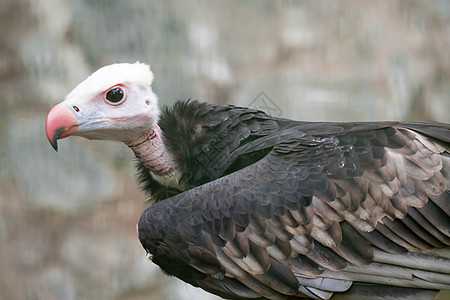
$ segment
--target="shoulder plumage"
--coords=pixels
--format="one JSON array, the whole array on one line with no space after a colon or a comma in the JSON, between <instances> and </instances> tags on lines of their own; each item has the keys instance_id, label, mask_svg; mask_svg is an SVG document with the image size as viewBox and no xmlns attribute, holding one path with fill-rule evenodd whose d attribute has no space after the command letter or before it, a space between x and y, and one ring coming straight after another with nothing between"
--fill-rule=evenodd
<instances>
[{"instance_id":1,"label":"shoulder plumage","mask_svg":"<svg viewBox=\"0 0 450 300\"><path fill-rule=\"evenodd\" d=\"M164 139L169 150L178 158L185 157L197 145L203 141L209 139L210 135L208 131L204 129L205 125L209 123L211 119L211 116L221 107L196 101L186 100L188 101L178 101L171 107L165 107L162 112L158 123L164 134Z\"/></svg>"},{"instance_id":2,"label":"shoulder plumage","mask_svg":"<svg viewBox=\"0 0 450 300\"><path fill-rule=\"evenodd\" d=\"M158 124L162 129L167 147L177 159L183 173L188 186L196 186L217 178L225 174L230 164L230 154L244 144L259 137L271 134L280 128L275 119L260 111L249 108L237 107L230 105L217 105L188 100L176 102L173 107L164 109L162 113ZM247 165L240 162L240 166ZM253 163L254 159L247 163Z\"/></svg>"}]
</instances>

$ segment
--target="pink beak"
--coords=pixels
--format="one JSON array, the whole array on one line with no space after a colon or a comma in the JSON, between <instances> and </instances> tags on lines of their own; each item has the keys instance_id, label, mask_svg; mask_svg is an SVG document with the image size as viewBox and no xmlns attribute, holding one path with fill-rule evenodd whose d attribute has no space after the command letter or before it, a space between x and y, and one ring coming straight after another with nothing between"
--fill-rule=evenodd
<instances>
[{"instance_id":1,"label":"pink beak","mask_svg":"<svg viewBox=\"0 0 450 300\"><path fill-rule=\"evenodd\" d=\"M57 144L57 140L67 137L74 134L77 130L77 126L79 122L77 118L71 110L64 104L60 103L53 107L49 113L47 117L46 124L46 131L47 137L49 141L53 148L57 151L58 149Z\"/></svg>"}]
</instances>

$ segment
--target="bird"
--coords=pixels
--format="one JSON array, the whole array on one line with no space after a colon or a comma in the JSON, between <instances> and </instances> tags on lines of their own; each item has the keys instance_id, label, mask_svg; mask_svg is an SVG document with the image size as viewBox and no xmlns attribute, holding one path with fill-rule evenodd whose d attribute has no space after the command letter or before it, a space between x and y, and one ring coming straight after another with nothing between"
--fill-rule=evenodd
<instances>
[{"instance_id":1,"label":"bird","mask_svg":"<svg viewBox=\"0 0 450 300\"><path fill-rule=\"evenodd\" d=\"M78 85L58 104L51 109L46 120L46 136L55 150L59 139L75 136L96 140L111 140L125 143L135 154L139 181L150 202L138 221L138 238L150 258L164 273L226 299L434 299L439 292L450 288L450 124L430 121L402 122L304 122L274 117L256 109L229 105L217 105L191 100L179 100L170 107L159 108L158 98L151 87L154 77L149 65L138 62L112 64L99 69Z\"/></svg>"}]
</instances>

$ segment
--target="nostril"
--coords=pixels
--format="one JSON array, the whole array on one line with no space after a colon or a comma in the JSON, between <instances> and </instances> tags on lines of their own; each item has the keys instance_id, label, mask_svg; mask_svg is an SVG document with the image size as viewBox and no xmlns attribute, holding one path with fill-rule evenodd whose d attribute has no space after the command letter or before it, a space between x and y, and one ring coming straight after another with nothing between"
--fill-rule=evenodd
<instances>
[{"instance_id":1,"label":"nostril","mask_svg":"<svg viewBox=\"0 0 450 300\"><path fill-rule=\"evenodd\" d=\"M77 106L73 106L73 109L77 112L79 112L79 108Z\"/></svg>"}]
</instances>

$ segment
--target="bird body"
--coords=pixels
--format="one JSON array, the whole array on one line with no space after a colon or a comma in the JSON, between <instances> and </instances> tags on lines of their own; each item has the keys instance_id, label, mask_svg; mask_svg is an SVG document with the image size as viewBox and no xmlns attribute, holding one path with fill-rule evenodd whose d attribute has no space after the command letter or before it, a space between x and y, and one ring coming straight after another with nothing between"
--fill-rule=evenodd
<instances>
[{"instance_id":1,"label":"bird body","mask_svg":"<svg viewBox=\"0 0 450 300\"><path fill-rule=\"evenodd\" d=\"M93 75L77 87L76 97L69 96L49 113L47 121L47 135L55 149L57 139L71 135L123 141L134 151L138 159L139 179L152 204L142 215L138 224L139 239L151 258L163 271L195 286L228 299L293 299L297 298L342 299L433 299L439 290L450 289L450 125L436 122L364 122L352 123L306 122L275 118L255 109L187 101L181 101L159 113L156 97L149 87L154 76L140 64L126 65L125 69L142 74L132 81L124 72L113 73L120 65L108 69L108 84L100 84L102 75ZM146 114L132 107L145 107Z\"/></svg>"}]
</instances>

